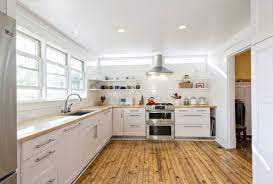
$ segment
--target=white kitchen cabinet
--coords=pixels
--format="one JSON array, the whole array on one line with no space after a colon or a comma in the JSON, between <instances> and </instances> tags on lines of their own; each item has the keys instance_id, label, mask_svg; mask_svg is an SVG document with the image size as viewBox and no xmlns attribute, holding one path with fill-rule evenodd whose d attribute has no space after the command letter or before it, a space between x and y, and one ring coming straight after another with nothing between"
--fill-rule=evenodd
<instances>
[{"instance_id":1,"label":"white kitchen cabinet","mask_svg":"<svg viewBox=\"0 0 273 184\"><path fill-rule=\"evenodd\" d=\"M177 108L175 114L175 137L210 137L210 109L208 108Z\"/></svg>"},{"instance_id":2,"label":"white kitchen cabinet","mask_svg":"<svg viewBox=\"0 0 273 184\"><path fill-rule=\"evenodd\" d=\"M96 154L97 149L98 145L97 146L98 138L98 126L95 119L94 118L90 118L86 120L85 121L80 128L80 138L81 150L80 148L81 154L80 153L81 162L81 166L84 167L89 163Z\"/></svg>"},{"instance_id":3,"label":"white kitchen cabinet","mask_svg":"<svg viewBox=\"0 0 273 184\"><path fill-rule=\"evenodd\" d=\"M59 180L61 184L67 184L72 182L79 173L80 163L81 163L80 156L80 133L79 128L81 125L81 123L75 123L60 130L60 134L59 149L58 155L59 175Z\"/></svg>"},{"instance_id":4,"label":"white kitchen cabinet","mask_svg":"<svg viewBox=\"0 0 273 184\"><path fill-rule=\"evenodd\" d=\"M54 131L50 133L39 137L23 143L21 146L21 156L22 160L24 160L28 159L37 154L47 149L56 144L57 144L58 138L58 132L56 131Z\"/></svg>"},{"instance_id":5,"label":"white kitchen cabinet","mask_svg":"<svg viewBox=\"0 0 273 184\"><path fill-rule=\"evenodd\" d=\"M123 136L124 134L124 124L123 119L124 121L123 116L123 108L114 108L113 111L113 136Z\"/></svg>"},{"instance_id":6,"label":"white kitchen cabinet","mask_svg":"<svg viewBox=\"0 0 273 184\"><path fill-rule=\"evenodd\" d=\"M146 135L145 128L145 116L144 109L140 109L134 108L136 109L124 109L124 135L127 136L144 136Z\"/></svg>"},{"instance_id":7,"label":"white kitchen cabinet","mask_svg":"<svg viewBox=\"0 0 273 184\"><path fill-rule=\"evenodd\" d=\"M109 140L112 136L112 109L99 113L100 114L96 115L96 118L98 122L98 140L97 144L98 144L97 152L98 152L102 149L101 148L105 146L105 145Z\"/></svg>"},{"instance_id":8,"label":"white kitchen cabinet","mask_svg":"<svg viewBox=\"0 0 273 184\"><path fill-rule=\"evenodd\" d=\"M56 184L58 183L58 179L57 168L58 168L57 161L57 149L56 145L53 146L39 153L28 159L21 162L21 168L20 172L21 176L20 178L21 180L21 184L51 184Z\"/></svg>"},{"instance_id":9,"label":"white kitchen cabinet","mask_svg":"<svg viewBox=\"0 0 273 184\"><path fill-rule=\"evenodd\" d=\"M113 120L112 113L112 109L108 110L104 112L103 111L104 122L104 126L106 130L105 143L107 143L112 136L113 132L113 127L112 118Z\"/></svg>"},{"instance_id":10,"label":"white kitchen cabinet","mask_svg":"<svg viewBox=\"0 0 273 184\"><path fill-rule=\"evenodd\" d=\"M252 24L254 27L253 43L257 43L263 40L272 36L273 36L273 1L271 0L252 0L251 3L252 9L251 14Z\"/></svg>"}]
</instances>

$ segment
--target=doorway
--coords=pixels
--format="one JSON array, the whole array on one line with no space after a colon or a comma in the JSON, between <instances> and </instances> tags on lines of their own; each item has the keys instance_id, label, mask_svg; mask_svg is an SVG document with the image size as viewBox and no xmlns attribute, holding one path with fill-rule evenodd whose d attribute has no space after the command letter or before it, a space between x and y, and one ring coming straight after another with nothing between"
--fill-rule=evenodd
<instances>
[{"instance_id":1,"label":"doorway","mask_svg":"<svg viewBox=\"0 0 273 184\"><path fill-rule=\"evenodd\" d=\"M235 76L234 80L235 88L235 101L234 99L235 112L234 116L235 116L236 140L236 148L243 151L251 157L251 128L252 130L251 123L251 49L247 49L247 50L235 55L234 62L234 68Z\"/></svg>"}]
</instances>

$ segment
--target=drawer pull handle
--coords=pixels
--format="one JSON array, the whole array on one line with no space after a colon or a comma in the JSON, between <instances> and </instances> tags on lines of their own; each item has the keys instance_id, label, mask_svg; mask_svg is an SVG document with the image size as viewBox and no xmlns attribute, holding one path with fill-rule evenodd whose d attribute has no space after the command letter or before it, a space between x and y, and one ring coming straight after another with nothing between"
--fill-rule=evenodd
<instances>
[{"instance_id":1,"label":"drawer pull handle","mask_svg":"<svg viewBox=\"0 0 273 184\"><path fill-rule=\"evenodd\" d=\"M80 126L81 124L79 122L79 124L75 126L70 128L64 129L64 132L66 132L74 129Z\"/></svg>"},{"instance_id":2,"label":"drawer pull handle","mask_svg":"<svg viewBox=\"0 0 273 184\"><path fill-rule=\"evenodd\" d=\"M35 148L39 149L40 148L56 140L57 139L49 139L49 140L41 144L35 146Z\"/></svg>"},{"instance_id":3,"label":"drawer pull handle","mask_svg":"<svg viewBox=\"0 0 273 184\"><path fill-rule=\"evenodd\" d=\"M139 110L131 110L128 112L139 112Z\"/></svg>"},{"instance_id":4,"label":"drawer pull handle","mask_svg":"<svg viewBox=\"0 0 273 184\"><path fill-rule=\"evenodd\" d=\"M139 117L141 115L129 115L132 117Z\"/></svg>"},{"instance_id":5,"label":"drawer pull handle","mask_svg":"<svg viewBox=\"0 0 273 184\"><path fill-rule=\"evenodd\" d=\"M189 125L187 126L183 126L189 128L191 127L192 128L201 128L203 126L193 125Z\"/></svg>"},{"instance_id":6,"label":"drawer pull handle","mask_svg":"<svg viewBox=\"0 0 273 184\"><path fill-rule=\"evenodd\" d=\"M52 179L50 179L47 183L47 184L51 184L57 179L54 178Z\"/></svg>"},{"instance_id":7,"label":"drawer pull handle","mask_svg":"<svg viewBox=\"0 0 273 184\"><path fill-rule=\"evenodd\" d=\"M141 127L141 125L130 125L130 127Z\"/></svg>"},{"instance_id":8,"label":"drawer pull handle","mask_svg":"<svg viewBox=\"0 0 273 184\"><path fill-rule=\"evenodd\" d=\"M37 163L47 158L54 153L55 153L55 150L51 151L48 152L48 153L43 156L39 158L35 159L35 163L36 161Z\"/></svg>"},{"instance_id":9,"label":"drawer pull handle","mask_svg":"<svg viewBox=\"0 0 273 184\"><path fill-rule=\"evenodd\" d=\"M185 115L183 116L194 117L199 117L203 115Z\"/></svg>"}]
</instances>

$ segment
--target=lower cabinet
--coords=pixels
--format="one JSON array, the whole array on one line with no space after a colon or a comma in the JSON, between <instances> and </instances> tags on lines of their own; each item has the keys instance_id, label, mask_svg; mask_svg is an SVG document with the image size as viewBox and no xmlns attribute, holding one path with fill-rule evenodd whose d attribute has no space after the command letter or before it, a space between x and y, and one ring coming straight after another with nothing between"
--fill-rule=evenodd
<instances>
[{"instance_id":1,"label":"lower cabinet","mask_svg":"<svg viewBox=\"0 0 273 184\"><path fill-rule=\"evenodd\" d=\"M124 135L127 136L145 136L146 134L145 129L146 131L145 122L145 116L144 109L125 109L124 112Z\"/></svg>"},{"instance_id":2,"label":"lower cabinet","mask_svg":"<svg viewBox=\"0 0 273 184\"><path fill-rule=\"evenodd\" d=\"M26 142L19 145L20 149L20 166L19 170L20 176L20 184L69 184L73 182L80 173L108 141L112 135L112 110L107 110L63 128Z\"/></svg>"},{"instance_id":3,"label":"lower cabinet","mask_svg":"<svg viewBox=\"0 0 273 184\"><path fill-rule=\"evenodd\" d=\"M81 156L80 154L81 160L81 165L83 166L89 163L89 162L96 154L97 149L98 145L98 126L95 121L96 120L89 120L85 122L84 122L81 128L80 129L80 141L81 149L80 147Z\"/></svg>"},{"instance_id":4,"label":"lower cabinet","mask_svg":"<svg viewBox=\"0 0 273 184\"><path fill-rule=\"evenodd\" d=\"M79 129L82 124L81 123L77 123L72 125L71 125L64 128L60 130L59 153L58 151L58 155L59 174L59 180L61 184L67 184L72 182L78 174L79 173L80 163L80 159L79 152L81 143L80 140L80 136L79 138L80 133Z\"/></svg>"},{"instance_id":5,"label":"lower cabinet","mask_svg":"<svg viewBox=\"0 0 273 184\"><path fill-rule=\"evenodd\" d=\"M210 137L210 109L208 108L177 108L175 114L175 137Z\"/></svg>"},{"instance_id":6,"label":"lower cabinet","mask_svg":"<svg viewBox=\"0 0 273 184\"><path fill-rule=\"evenodd\" d=\"M114 108L113 111L113 136L123 136L124 134L124 128L123 113L124 113L123 108Z\"/></svg>"},{"instance_id":7,"label":"lower cabinet","mask_svg":"<svg viewBox=\"0 0 273 184\"><path fill-rule=\"evenodd\" d=\"M21 162L21 183L24 184L55 184L59 183L58 180L58 176L57 169L58 171L57 156L57 146L55 145L30 158Z\"/></svg>"}]
</instances>

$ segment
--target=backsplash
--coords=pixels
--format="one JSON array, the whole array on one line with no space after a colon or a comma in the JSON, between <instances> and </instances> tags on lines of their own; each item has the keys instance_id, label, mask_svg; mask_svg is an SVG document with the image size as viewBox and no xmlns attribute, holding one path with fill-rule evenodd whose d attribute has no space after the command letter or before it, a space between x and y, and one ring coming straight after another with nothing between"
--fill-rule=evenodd
<instances>
[{"instance_id":1,"label":"backsplash","mask_svg":"<svg viewBox=\"0 0 273 184\"><path fill-rule=\"evenodd\" d=\"M64 101L60 101L56 102L43 102L30 104L18 104L17 107L17 122L19 123L26 120L34 118L38 118L44 116L59 114L64 107ZM70 101L71 104L73 101L72 111L85 107L90 106L94 106L99 102L95 101L99 98L95 95L91 95L88 99L85 99L81 102L77 101L79 100Z\"/></svg>"},{"instance_id":2,"label":"backsplash","mask_svg":"<svg viewBox=\"0 0 273 184\"><path fill-rule=\"evenodd\" d=\"M115 79L124 80L129 77L129 78L133 78L136 80L140 80L140 82L137 81L127 82L122 81L118 82L106 82L105 85L111 86L115 89L115 86L134 86L138 83L142 88L139 90L111 90L91 91L88 96L91 97L96 94L101 96L105 94L106 98L104 104L119 104L120 97L128 97L135 98L136 103L137 105L143 94L146 104L146 102L149 97L153 97L159 102L170 102L174 103L174 99L171 97L173 93L177 93L183 97L180 101L180 104L184 104L183 103L184 98L188 98L195 97L198 99L200 97L205 97L208 104L209 102L209 80L208 80L206 64L181 64L177 65L167 65L166 67L174 72L172 76L147 77L145 73L151 67L139 66L120 66L102 67L97 69L97 73L96 77L101 79L105 79L105 75L111 79ZM185 74L189 74L193 78L197 78L200 80L195 80L194 83L201 82L205 82L205 89L183 89L179 88L179 83Z\"/></svg>"}]
</instances>

